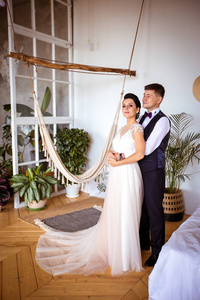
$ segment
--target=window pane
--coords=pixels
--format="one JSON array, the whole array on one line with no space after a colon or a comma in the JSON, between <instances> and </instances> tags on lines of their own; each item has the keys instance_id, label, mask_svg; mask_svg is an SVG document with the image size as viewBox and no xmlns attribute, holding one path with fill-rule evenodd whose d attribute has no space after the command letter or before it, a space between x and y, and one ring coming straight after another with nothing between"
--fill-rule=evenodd
<instances>
[{"instance_id":1,"label":"window pane","mask_svg":"<svg viewBox=\"0 0 200 300\"><path fill-rule=\"evenodd\" d=\"M16 39L19 50L21 52L28 55L32 56L33 54L33 41L31 38L24 36L16 34ZM27 66L26 66L24 61L16 60L15 59L16 73L17 74L22 75L29 76L29 74ZM33 73L33 66L30 66L29 68L31 72L31 76Z\"/></svg>"},{"instance_id":2,"label":"window pane","mask_svg":"<svg viewBox=\"0 0 200 300\"><path fill-rule=\"evenodd\" d=\"M59 130L63 130L65 128L70 128L69 124L57 124L57 132L59 132Z\"/></svg>"},{"instance_id":3,"label":"window pane","mask_svg":"<svg viewBox=\"0 0 200 300\"><path fill-rule=\"evenodd\" d=\"M56 83L56 92L57 106L56 108L57 112L57 116L69 116L69 85L62 84L58 83Z\"/></svg>"},{"instance_id":4,"label":"window pane","mask_svg":"<svg viewBox=\"0 0 200 300\"><path fill-rule=\"evenodd\" d=\"M35 15L36 21L36 30L46 34L51 35L51 15L50 4L50 0L35 0L35 7L36 11Z\"/></svg>"},{"instance_id":5,"label":"window pane","mask_svg":"<svg viewBox=\"0 0 200 300\"><path fill-rule=\"evenodd\" d=\"M13 17L14 23L15 23L22 26L26 27L31 28L31 9L30 0L13 0Z\"/></svg>"},{"instance_id":6,"label":"window pane","mask_svg":"<svg viewBox=\"0 0 200 300\"><path fill-rule=\"evenodd\" d=\"M55 36L58 38L65 39L63 40L68 40L68 7L61 4L57 2L54 2L54 13L55 31Z\"/></svg>"},{"instance_id":7,"label":"window pane","mask_svg":"<svg viewBox=\"0 0 200 300\"><path fill-rule=\"evenodd\" d=\"M39 40L37 40L37 57L49 59L51 60L52 58L52 45L49 43L44 42ZM37 67L37 76L40 78L48 78L48 79L52 78L52 69L45 68L41 67Z\"/></svg>"},{"instance_id":8,"label":"window pane","mask_svg":"<svg viewBox=\"0 0 200 300\"><path fill-rule=\"evenodd\" d=\"M34 126L30 125L22 125L17 127L17 137L18 153L18 157L19 163L29 162L31 161L33 157L31 153L34 150L35 136Z\"/></svg>"},{"instance_id":9,"label":"window pane","mask_svg":"<svg viewBox=\"0 0 200 300\"><path fill-rule=\"evenodd\" d=\"M47 87L49 87L51 94L52 92L52 85L51 83L46 81L42 81L38 80L38 91L37 98L40 106L40 108L43 103L44 105L47 99L44 99L45 92ZM48 106L46 107L44 113L42 114L46 117L47 116L52 116L53 114L53 105L52 94L50 100L50 101Z\"/></svg>"},{"instance_id":10,"label":"window pane","mask_svg":"<svg viewBox=\"0 0 200 300\"><path fill-rule=\"evenodd\" d=\"M49 165L48 166L48 162L44 161L40 162L37 162L37 164L35 163L27 163L27 165L19 166L18 171L19 169L18 173L21 174L26 174L27 169L28 167L30 168L34 168L41 164L42 164L41 171L46 171L46 169L47 169ZM22 201L24 201L24 199L22 198L19 199Z\"/></svg>"},{"instance_id":11,"label":"window pane","mask_svg":"<svg viewBox=\"0 0 200 300\"><path fill-rule=\"evenodd\" d=\"M53 124L46 124L46 127L50 135L52 141L54 142L54 138L53 129L53 127L54 129ZM39 151L42 152L43 152L42 141L42 139L39 131ZM42 154L41 157L40 159L42 159ZM44 155L43 158L44 160Z\"/></svg>"},{"instance_id":12,"label":"window pane","mask_svg":"<svg viewBox=\"0 0 200 300\"><path fill-rule=\"evenodd\" d=\"M57 46L55 48L55 60L61 62L67 63L69 60L69 50L66 48L64 48ZM56 70L56 80L69 81L69 73L68 71L64 71Z\"/></svg>"},{"instance_id":13,"label":"window pane","mask_svg":"<svg viewBox=\"0 0 200 300\"><path fill-rule=\"evenodd\" d=\"M40 160L36 161L36 151L38 151L38 150L34 148L32 152L31 150L31 160L34 161L34 164L31 165L31 167L34 167L36 163L38 164L42 164L41 170L42 169L44 172L48 167L48 163L45 156L44 157L44 153L42 145L42 141L39 128L38 126L39 145L39 149L38 156L39 154L39 159ZM51 136L52 137L53 137L52 133L53 131L52 132L53 128L53 125L46 125L47 128Z\"/></svg>"},{"instance_id":14,"label":"window pane","mask_svg":"<svg viewBox=\"0 0 200 300\"><path fill-rule=\"evenodd\" d=\"M34 107L33 92L31 84L30 79L18 78L16 78L16 93L17 113L17 117L29 117L34 116Z\"/></svg>"}]
</instances>

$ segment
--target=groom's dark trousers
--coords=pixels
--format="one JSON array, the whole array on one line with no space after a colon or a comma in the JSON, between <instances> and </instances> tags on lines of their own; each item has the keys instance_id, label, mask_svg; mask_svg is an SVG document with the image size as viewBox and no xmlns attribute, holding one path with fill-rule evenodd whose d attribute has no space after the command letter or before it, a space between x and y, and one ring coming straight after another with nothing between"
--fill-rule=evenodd
<instances>
[{"instance_id":1,"label":"groom's dark trousers","mask_svg":"<svg viewBox=\"0 0 200 300\"><path fill-rule=\"evenodd\" d=\"M142 209L142 213L140 227L140 239L141 247L144 249L151 245L152 249L152 254L158 255L164 243L165 239L165 219L163 210L162 201L164 194L165 178L165 174L164 169L158 169L148 172L142 173L144 186L144 199ZM151 240L150 237L150 232L151 234Z\"/></svg>"},{"instance_id":2,"label":"groom's dark trousers","mask_svg":"<svg viewBox=\"0 0 200 300\"><path fill-rule=\"evenodd\" d=\"M140 227L140 241L142 250L151 246L152 248L152 254L158 255L164 243L165 239L165 220L163 208L162 203L164 194L165 184L165 152L168 142L170 134L170 130L163 139L161 143L151 154L144 157L139 163L143 178L144 188L144 199L142 209L142 213ZM160 111L149 123L144 129L144 138L146 142L154 128L157 122L161 117L166 116ZM143 116L140 121L140 124L142 124L145 118Z\"/></svg>"}]
</instances>

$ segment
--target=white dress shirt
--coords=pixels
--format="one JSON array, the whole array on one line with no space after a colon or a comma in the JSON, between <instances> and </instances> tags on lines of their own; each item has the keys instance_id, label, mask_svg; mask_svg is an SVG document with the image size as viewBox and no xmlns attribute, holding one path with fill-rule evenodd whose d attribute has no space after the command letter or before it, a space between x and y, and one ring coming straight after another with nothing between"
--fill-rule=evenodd
<instances>
[{"instance_id":1,"label":"white dress shirt","mask_svg":"<svg viewBox=\"0 0 200 300\"><path fill-rule=\"evenodd\" d=\"M161 117L157 122L154 128L151 133L146 142L145 155L148 155L152 153L161 143L166 134L168 133L170 129L170 125L169 121L167 117ZM145 128L156 114L160 111L160 107L152 111L152 116L151 118L147 117L144 120L142 125L144 129ZM127 157L131 155L132 153L125 152L125 157ZM141 117L140 117L138 122L140 121Z\"/></svg>"},{"instance_id":2,"label":"white dress shirt","mask_svg":"<svg viewBox=\"0 0 200 300\"><path fill-rule=\"evenodd\" d=\"M152 153L161 143L163 139L169 131L170 129L170 125L169 121L167 117L161 117L157 122L154 128L151 133L146 142L145 155L148 155ZM152 118L146 117L142 125L144 129L160 110L160 108L158 108L152 111Z\"/></svg>"}]
</instances>

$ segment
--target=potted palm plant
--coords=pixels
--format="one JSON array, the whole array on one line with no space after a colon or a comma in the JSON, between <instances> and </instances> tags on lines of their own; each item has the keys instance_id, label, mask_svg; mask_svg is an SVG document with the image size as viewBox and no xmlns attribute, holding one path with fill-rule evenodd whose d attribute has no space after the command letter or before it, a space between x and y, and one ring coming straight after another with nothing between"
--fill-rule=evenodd
<instances>
[{"instance_id":1,"label":"potted palm plant","mask_svg":"<svg viewBox=\"0 0 200 300\"><path fill-rule=\"evenodd\" d=\"M26 174L17 174L15 175L10 179L12 183L11 187L13 188L14 193L19 191L19 193L20 197L24 197L25 204L28 209L33 210L40 210L46 207L47 199L51 197L50 196L52 192L52 187L57 183L57 179L56 179L51 176L50 177L51 168L49 168L45 171L41 171L42 165L42 164L37 167L31 168L28 167L27 170Z\"/></svg>"},{"instance_id":2,"label":"potted palm plant","mask_svg":"<svg viewBox=\"0 0 200 300\"><path fill-rule=\"evenodd\" d=\"M171 132L168 146L165 153L166 160L165 164L166 172L166 187L164 197L163 204L165 215L165 220L170 221L178 221L182 220L184 212L184 206L182 192L180 189L181 184L187 179L189 179L192 174L188 174L186 170L189 164L193 163L195 161L200 162L200 143L197 142L200 138L200 133L191 132L187 130L192 124L193 117L186 113L181 113L169 116L171 123Z\"/></svg>"},{"instance_id":3,"label":"potted palm plant","mask_svg":"<svg viewBox=\"0 0 200 300\"><path fill-rule=\"evenodd\" d=\"M87 158L86 155L91 141L88 133L82 129L75 128L69 129L70 128L65 128L57 132L56 137L56 143L57 151L63 163L70 172L75 175L79 175L83 172L86 165ZM66 192L67 192L66 196L71 198L74 197L78 197L79 193L79 188L78 184L72 184L74 185L69 184L66 188Z\"/></svg>"}]
</instances>

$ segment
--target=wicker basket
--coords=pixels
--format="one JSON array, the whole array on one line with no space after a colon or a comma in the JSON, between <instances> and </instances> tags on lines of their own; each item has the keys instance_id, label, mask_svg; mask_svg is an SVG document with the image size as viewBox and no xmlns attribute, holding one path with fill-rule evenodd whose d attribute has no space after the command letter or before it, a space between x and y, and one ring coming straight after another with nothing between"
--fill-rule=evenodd
<instances>
[{"instance_id":1,"label":"wicker basket","mask_svg":"<svg viewBox=\"0 0 200 300\"><path fill-rule=\"evenodd\" d=\"M172 194L168 194L167 191L167 189L165 189L164 197L163 201L163 205L165 216L165 220L168 221L180 221L183 219L184 211L184 205L182 192L181 190L177 190L177 193Z\"/></svg>"}]
</instances>

